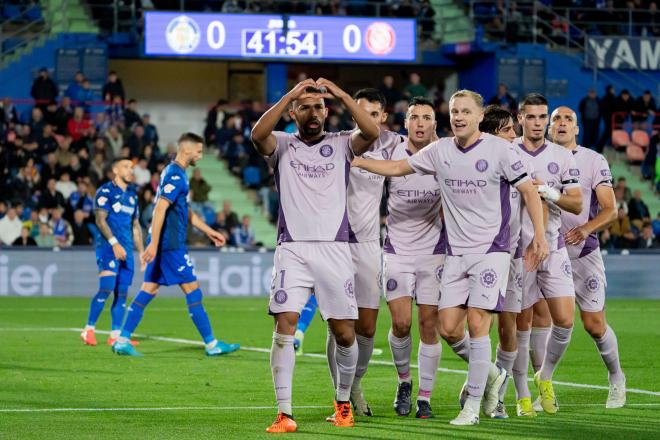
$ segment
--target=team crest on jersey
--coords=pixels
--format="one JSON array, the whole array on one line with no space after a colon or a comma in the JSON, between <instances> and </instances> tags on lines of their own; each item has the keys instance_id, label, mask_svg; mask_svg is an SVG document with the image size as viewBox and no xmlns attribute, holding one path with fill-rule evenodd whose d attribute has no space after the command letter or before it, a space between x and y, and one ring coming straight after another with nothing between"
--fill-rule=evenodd
<instances>
[{"instance_id":1,"label":"team crest on jersey","mask_svg":"<svg viewBox=\"0 0 660 440\"><path fill-rule=\"evenodd\" d=\"M436 271L436 277L438 282L441 282L443 273L444 265L441 265L437 267L435 273Z\"/></svg>"},{"instance_id":2,"label":"team crest on jersey","mask_svg":"<svg viewBox=\"0 0 660 440\"><path fill-rule=\"evenodd\" d=\"M580 173L578 169L571 169L573 168L569 169L569 175L573 177L579 177Z\"/></svg>"},{"instance_id":3,"label":"team crest on jersey","mask_svg":"<svg viewBox=\"0 0 660 440\"><path fill-rule=\"evenodd\" d=\"M117 202L112 205L112 208L115 213L119 213L121 211L122 207L121 203Z\"/></svg>"},{"instance_id":4,"label":"team crest on jersey","mask_svg":"<svg viewBox=\"0 0 660 440\"><path fill-rule=\"evenodd\" d=\"M346 295L350 298L354 298L354 290L353 281L349 279L344 283L344 288Z\"/></svg>"},{"instance_id":5,"label":"team crest on jersey","mask_svg":"<svg viewBox=\"0 0 660 440\"><path fill-rule=\"evenodd\" d=\"M102 196L97 199L97 202L99 206L103 206L107 203L108 199L106 197Z\"/></svg>"},{"instance_id":6,"label":"team crest on jersey","mask_svg":"<svg viewBox=\"0 0 660 440\"><path fill-rule=\"evenodd\" d=\"M480 274L480 281L483 286L487 288L491 288L495 286L497 282L497 276L496 272L492 269L489 268L484 270Z\"/></svg>"},{"instance_id":7,"label":"team crest on jersey","mask_svg":"<svg viewBox=\"0 0 660 440\"><path fill-rule=\"evenodd\" d=\"M115 261L110 261L108 265L111 268L115 268L116 265Z\"/></svg>"},{"instance_id":8,"label":"team crest on jersey","mask_svg":"<svg viewBox=\"0 0 660 440\"><path fill-rule=\"evenodd\" d=\"M171 193L175 188L175 186L171 184L166 184L164 187L164 192L167 194Z\"/></svg>"},{"instance_id":9,"label":"team crest on jersey","mask_svg":"<svg viewBox=\"0 0 660 440\"><path fill-rule=\"evenodd\" d=\"M562 270L563 273L568 277L572 277L572 269L571 265L569 261L564 261L561 266Z\"/></svg>"},{"instance_id":10,"label":"team crest on jersey","mask_svg":"<svg viewBox=\"0 0 660 440\"><path fill-rule=\"evenodd\" d=\"M587 290L591 293L595 293L599 290L600 286L600 281L597 277L593 276L589 276L585 281L585 286Z\"/></svg>"},{"instance_id":11,"label":"team crest on jersey","mask_svg":"<svg viewBox=\"0 0 660 440\"><path fill-rule=\"evenodd\" d=\"M388 291L393 291L397 288L398 284L396 280L394 279L389 279L386 284L386 287Z\"/></svg>"},{"instance_id":12,"label":"team crest on jersey","mask_svg":"<svg viewBox=\"0 0 660 440\"><path fill-rule=\"evenodd\" d=\"M480 172L485 172L488 168L488 163L485 159L481 159L477 161L475 165L476 170Z\"/></svg>"},{"instance_id":13,"label":"team crest on jersey","mask_svg":"<svg viewBox=\"0 0 660 440\"><path fill-rule=\"evenodd\" d=\"M333 149L331 145L327 145L327 144L320 147L320 152L321 156L326 157L324 158L330 157L333 153L334 150Z\"/></svg>"},{"instance_id":14,"label":"team crest on jersey","mask_svg":"<svg viewBox=\"0 0 660 440\"><path fill-rule=\"evenodd\" d=\"M277 304L283 304L287 301L288 297L287 293L283 290L277 290L274 295L274 299Z\"/></svg>"},{"instance_id":15,"label":"team crest on jersey","mask_svg":"<svg viewBox=\"0 0 660 440\"><path fill-rule=\"evenodd\" d=\"M554 162L550 162L547 166L547 169L549 173L553 174L557 174L559 171L559 166L558 164Z\"/></svg>"},{"instance_id":16,"label":"team crest on jersey","mask_svg":"<svg viewBox=\"0 0 660 440\"><path fill-rule=\"evenodd\" d=\"M522 169L524 165L523 165L522 161L518 160L520 161L518 161L511 165L511 167L514 171L518 171Z\"/></svg>"}]
</instances>

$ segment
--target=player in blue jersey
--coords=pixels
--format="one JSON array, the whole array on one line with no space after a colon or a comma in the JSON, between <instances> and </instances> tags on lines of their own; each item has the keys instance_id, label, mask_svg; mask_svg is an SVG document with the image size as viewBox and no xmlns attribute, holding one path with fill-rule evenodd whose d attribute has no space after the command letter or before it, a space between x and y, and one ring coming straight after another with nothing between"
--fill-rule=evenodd
<instances>
[{"instance_id":1,"label":"player in blue jersey","mask_svg":"<svg viewBox=\"0 0 660 440\"><path fill-rule=\"evenodd\" d=\"M153 299L162 285L168 286L178 284L185 294L190 316L205 344L207 355L214 356L229 353L240 349L239 344L230 344L217 340L213 335L208 316L202 304L202 295L186 245L187 229L189 223L207 235L217 247L225 244L225 236L212 229L197 215L190 208L187 201L189 185L185 170L202 158L203 139L194 133L185 133L178 139L178 149L175 159L163 170L156 198L148 245L142 257L142 261L147 264L141 290L128 308L128 312L119 337L112 347L113 352L123 355L140 356L130 342L130 337L138 325L147 306Z\"/></svg>"},{"instance_id":2,"label":"player in blue jersey","mask_svg":"<svg viewBox=\"0 0 660 440\"><path fill-rule=\"evenodd\" d=\"M135 244L141 255L143 252L142 231L138 221L139 217L136 192L133 183L133 163L126 159L117 159L112 163L113 180L100 187L95 194L94 206L98 231L95 235L96 256L99 273L99 290L92 299L87 324L80 336L85 345L96 346L95 325L104 308L106 300L113 293L114 298L111 310L112 330L107 344L112 345L118 337L124 316L127 293L132 282L134 271L133 249Z\"/></svg>"}]
</instances>

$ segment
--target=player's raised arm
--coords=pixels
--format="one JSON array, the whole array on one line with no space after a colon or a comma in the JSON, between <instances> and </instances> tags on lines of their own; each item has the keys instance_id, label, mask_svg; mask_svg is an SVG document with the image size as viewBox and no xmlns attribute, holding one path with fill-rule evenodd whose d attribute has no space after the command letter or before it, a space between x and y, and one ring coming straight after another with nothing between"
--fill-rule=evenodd
<instances>
[{"instance_id":1,"label":"player's raised arm","mask_svg":"<svg viewBox=\"0 0 660 440\"><path fill-rule=\"evenodd\" d=\"M285 95L272 107L264 113L254 126L251 133L251 139L256 149L261 155L266 156L272 155L276 148L277 142L275 137L272 133L282 114L288 110L293 101L297 99L305 93L306 89L311 88L316 89L317 86L313 79L307 79L297 84L297 85Z\"/></svg>"},{"instance_id":2,"label":"player's raised arm","mask_svg":"<svg viewBox=\"0 0 660 440\"><path fill-rule=\"evenodd\" d=\"M211 241L217 246L222 246L226 243L226 239L224 235L208 226L195 212L189 209L189 217L191 225L206 234Z\"/></svg>"},{"instance_id":3,"label":"player's raised arm","mask_svg":"<svg viewBox=\"0 0 660 440\"><path fill-rule=\"evenodd\" d=\"M142 259L143 263L149 263L153 261L157 253L159 243L167 209L169 208L171 202L163 197L159 197L154 209L151 226L151 240L143 254Z\"/></svg>"},{"instance_id":4,"label":"player's raised arm","mask_svg":"<svg viewBox=\"0 0 660 440\"><path fill-rule=\"evenodd\" d=\"M397 160L398 161L365 159L361 157L355 157L352 162L352 166L360 168L373 173L388 177L396 177L413 174L414 170L410 166L407 159Z\"/></svg>"},{"instance_id":5,"label":"player's raised arm","mask_svg":"<svg viewBox=\"0 0 660 440\"><path fill-rule=\"evenodd\" d=\"M329 94L322 97L333 97L339 99L350 112L357 125L358 129L353 132L351 136L353 152L357 155L360 155L368 150L369 148L378 137L380 133L380 129L376 123L370 116L353 98L334 83L324 78L319 78L316 82L318 88L322 91L325 89Z\"/></svg>"},{"instance_id":6,"label":"player's raised arm","mask_svg":"<svg viewBox=\"0 0 660 440\"><path fill-rule=\"evenodd\" d=\"M543 208L541 199L534 185L529 180L519 184L516 188L522 196L524 201L524 205L531 219L534 229L534 236L525 253L525 263L528 271L532 271L549 255L549 248L545 236L546 225L545 225Z\"/></svg>"}]
</instances>

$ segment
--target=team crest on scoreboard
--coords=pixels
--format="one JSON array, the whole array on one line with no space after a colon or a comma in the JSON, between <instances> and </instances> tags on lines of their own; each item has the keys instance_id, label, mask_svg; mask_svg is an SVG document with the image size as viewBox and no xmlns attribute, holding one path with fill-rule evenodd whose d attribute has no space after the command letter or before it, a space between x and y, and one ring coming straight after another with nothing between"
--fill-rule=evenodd
<instances>
[{"instance_id":1,"label":"team crest on scoreboard","mask_svg":"<svg viewBox=\"0 0 660 440\"><path fill-rule=\"evenodd\" d=\"M396 34L393 28L388 23L382 22L373 22L366 30L366 45L369 51L377 55L384 55L390 53L394 48L396 44Z\"/></svg>"},{"instance_id":2,"label":"team crest on scoreboard","mask_svg":"<svg viewBox=\"0 0 660 440\"><path fill-rule=\"evenodd\" d=\"M182 54L186 54L195 50L200 43L201 35L201 31L199 26L196 21L189 17L181 14L170 21L166 29L166 39L169 46L173 51Z\"/></svg>"}]
</instances>

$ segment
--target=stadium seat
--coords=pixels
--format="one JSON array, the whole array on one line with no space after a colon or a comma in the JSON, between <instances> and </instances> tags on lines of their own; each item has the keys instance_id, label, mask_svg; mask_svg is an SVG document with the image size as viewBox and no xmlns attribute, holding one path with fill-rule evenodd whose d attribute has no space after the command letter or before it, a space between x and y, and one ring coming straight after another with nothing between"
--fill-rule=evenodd
<instances>
[{"instance_id":1,"label":"stadium seat","mask_svg":"<svg viewBox=\"0 0 660 440\"><path fill-rule=\"evenodd\" d=\"M644 150L639 145L631 144L626 147L626 156L628 161L632 163L640 163L644 160L645 154Z\"/></svg>"},{"instance_id":2,"label":"stadium seat","mask_svg":"<svg viewBox=\"0 0 660 440\"><path fill-rule=\"evenodd\" d=\"M630 138L628 132L621 130L612 130L612 144L616 150L624 150L630 143Z\"/></svg>"},{"instance_id":3,"label":"stadium seat","mask_svg":"<svg viewBox=\"0 0 660 440\"><path fill-rule=\"evenodd\" d=\"M40 20L44 17L42 17L41 9L39 6L35 5L34 6L27 8L25 14L25 18L30 21L35 21Z\"/></svg>"},{"instance_id":4,"label":"stadium seat","mask_svg":"<svg viewBox=\"0 0 660 440\"><path fill-rule=\"evenodd\" d=\"M650 139L648 133L644 130L639 130L637 129L632 131L632 144L639 146L645 150L649 147L650 143Z\"/></svg>"},{"instance_id":5,"label":"stadium seat","mask_svg":"<svg viewBox=\"0 0 660 440\"><path fill-rule=\"evenodd\" d=\"M2 17L7 19L10 20L16 20L20 19L21 12L21 8L19 5L5 4L2 8Z\"/></svg>"},{"instance_id":6,"label":"stadium seat","mask_svg":"<svg viewBox=\"0 0 660 440\"><path fill-rule=\"evenodd\" d=\"M247 166L243 171L243 184L249 188L257 188L261 182L261 176L259 168L254 166Z\"/></svg>"}]
</instances>

